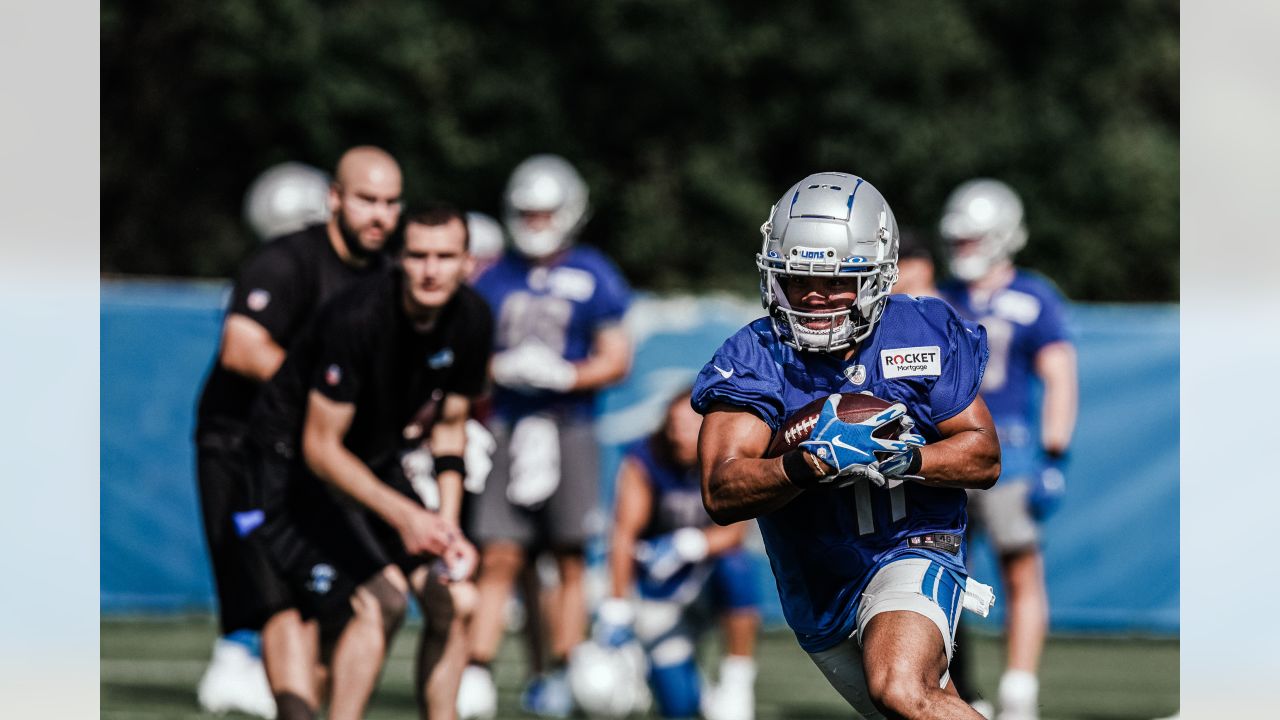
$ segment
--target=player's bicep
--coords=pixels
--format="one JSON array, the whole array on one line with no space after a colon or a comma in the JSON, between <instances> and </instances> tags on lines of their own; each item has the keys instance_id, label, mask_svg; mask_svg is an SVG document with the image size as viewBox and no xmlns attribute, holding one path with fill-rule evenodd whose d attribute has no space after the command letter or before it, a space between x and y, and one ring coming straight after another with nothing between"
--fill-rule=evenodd
<instances>
[{"instance_id":1,"label":"player's bicep","mask_svg":"<svg viewBox=\"0 0 1280 720\"><path fill-rule=\"evenodd\" d=\"M741 407L718 403L713 404L705 416L699 436L699 453L702 463L702 476L704 487L717 467L732 458L763 458L774 432L760 417L751 411Z\"/></svg>"},{"instance_id":2,"label":"player's bicep","mask_svg":"<svg viewBox=\"0 0 1280 720\"><path fill-rule=\"evenodd\" d=\"M285 351L274 339L267 328L251 317L234 312L228 315L224 323L219 362L225 369L259 382L266 382L275 374L285 357Z\"/></svg>"},{"instance_id":3,"label":"player's bicep","mask_svg":"<svg viewBox=\"0 0 1280 720\"><path fill-rule=\"evenodd\" d=\"M303 451L307 464L318 473L324 475L323 468L327 461L330 453L341 446L354 418L356 408L354 404L334 401L316 390L309 391L303 430Z\"/></svg>"},{"instance_id":4,"label":"player's bicep","mask_svg":"<svg viewBox=\"0 0 1280 720\"><path fill-rule=\"evenodd\" d=\"M989 435L993 440L997 437L994 422L985 401L981 395L977 395L969 405L961 411L937 424L937 429L943 438L951 437L962 432L973 431L979 432Z\"/></svg>"}]
</instances>

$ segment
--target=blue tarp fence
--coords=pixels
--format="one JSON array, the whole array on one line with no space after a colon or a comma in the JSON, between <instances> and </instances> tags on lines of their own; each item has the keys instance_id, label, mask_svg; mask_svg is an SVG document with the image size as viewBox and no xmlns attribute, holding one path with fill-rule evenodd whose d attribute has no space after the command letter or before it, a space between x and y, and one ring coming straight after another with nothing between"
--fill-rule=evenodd
<instances>
[{"instance_id":1,"label":"blue tarp fence","mask_svg":"<svg viewBox=\"0 0 1280 720\"><path fill-rule=\"evenodd\" d=\"M1068 474L1068 496L1045 527L1052 628L1061 631L1178 633L1179 621L1179 330L1177 306L1074 305L1071 310L1080 355L1081 413ZM101 607L103 612L187 612L213 609L214 597L195 488L192 437L196 399L216 349L227 288L223 283L103 281L101 298ZM622 446L653 431L670 394L689 381L725 338L761 313L759 304L738 298L711 296L660 297L641 295L626 319L637 346L634 370L626 382L602 394L599 401L603 496L609 502ZM972 549L974 576L990 583L997 580L995 563L981 541ZM771 576L762 557L759 574L765 587L766 621L782 621ZM999 603L986 625L1001 622Z\"/></svg>"}]
</instances>

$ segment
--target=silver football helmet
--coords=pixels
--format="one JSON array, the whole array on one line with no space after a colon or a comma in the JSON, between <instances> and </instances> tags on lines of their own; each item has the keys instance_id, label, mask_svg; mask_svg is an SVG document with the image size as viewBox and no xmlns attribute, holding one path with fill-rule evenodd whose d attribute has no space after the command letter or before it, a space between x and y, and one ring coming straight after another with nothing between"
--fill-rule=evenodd
<instances>
[{"instance_id":1,"label":"silver football helmet","mask_svg":"<svg viewBox=\"0 0 1280 720\"><path fill-rule=\"evenodd\" d=\"M260 239L265 240L300 230L308 225L328 221L330 214L328 194L331 180L328 174L312 166L297 162L285 162L268 168L255 179L246 191L243 210L245 220Z\"/></svg>"},{"instance_id":2,"label":"silver football helmet","mask_svg":"<svg viewBox=\"0 0 1280 720\"><path fill-rule=\"evenodd\" d=\"M558 155L540 154L526 159L515 168L508 182L504 196L503 221L517 250L526 256L534 259L546 257L569 245L588 217L588 189L580 174L568 161ZM544 227L532 227L521 213L550 212L551 218L549 225Z\"/></svg>"},{"instance_id":3,"label":"silver football helmet","mask_svg":"<svg viewBox=\"0 0 1280 720\"><path fill-rule=\"evenodd\" d=\"M761 279L761 298L780 340L800 350L831 351L848 348L869 336L878 322L897 275L899 235L895 216L881 193L867 181L851 174L827 172L810 175L791 187L773 207L767 221L761 227L763 246L756 259ZM857 298L849 307L821 312L809 312L793 308L785 293L785 283L793 276L841 277L856 280Z\"/></svg>"},{"instance_id":4,"label":"silver football helmet","mask_svg":"<svg viewBox=\"0 0 1280 720\"><path fill-rule=\"evenodd\" d=\"M1003 182L993 179L979 178L964 182L953 191L947 199L939 226L939 231L945 245L950 273L960 281L971 282L982 277L1000 262L1011 257L1025 245L1027 239L1022 202L1016 192ZM959 247L961 243L967 243L964 248Z\"/></svg>"},{"instance_id":5,"label":"silver football helmet","mask_svg":"<svg viewBox=\"0 0 1280 720\"><path fill-rule=\"evenodd\" d=\"M505 239L502 227L496 220L487 214L476 211L467 211L465 215L470 241L469 253L478 262L492 262L502 255L505 243Z\"/></svg>"}]
</instances>

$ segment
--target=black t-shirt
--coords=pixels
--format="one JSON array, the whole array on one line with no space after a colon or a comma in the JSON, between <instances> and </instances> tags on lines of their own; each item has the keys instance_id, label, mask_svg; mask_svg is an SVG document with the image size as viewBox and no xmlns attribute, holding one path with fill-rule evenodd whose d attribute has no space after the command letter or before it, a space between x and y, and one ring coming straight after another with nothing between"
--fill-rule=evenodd
<instances>
[{"instance_id":1,"label":"black t-shirt","mask_svg":"<svg viewBox=\"0 0 1280 720\"><path fill-rule=\"evenodd\" d=\"M354 267L344 262L332 247L325 224L318 224L271 241L245 264L235 282L227 311L246 316L264 327L276 343L287 350L295 337L315 314L322 303L356 279L380 271L387 263L378 255L363 267ZM223 368L216 357L200 398L197 416L197 436L207 433L244 433L251 406L261 387L260 383Z\"/></svg>"},{"instance_id":2,"label":"black t-shirt","mask_svg":"<svg viewBox=\"0 0 1280 720\"><path fill-rule=\"evenodd\" d=\"M355 404L355 415L343 443L378 475L388 480L388 471L399 466L400 452L424 440L445 393L475 397L484 392L488 360L492 351L493 319L487 303L469 287L461 286L426 333L413 329L402 303L402 274L393 268L376 277L359 281L332 298L289 350L285 363L263 392L251 415L250 437L258 446L300 458L300 439L309 393L314 390L337 402Z\"/></svg>"}]
</instances>

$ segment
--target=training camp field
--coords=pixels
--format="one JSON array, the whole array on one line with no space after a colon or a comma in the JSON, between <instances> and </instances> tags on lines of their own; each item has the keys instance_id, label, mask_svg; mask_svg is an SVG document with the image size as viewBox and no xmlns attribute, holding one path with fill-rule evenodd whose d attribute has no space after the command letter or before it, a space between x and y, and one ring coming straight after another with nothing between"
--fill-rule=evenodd
<instances>
[{"instance_id":1,"label":"training camp field","mask_svg":"<svg viewBox=\"0 0 1280 720\"><path fill-rule=\"evenodd\" d=\"M1179 646L1176 639L1142 639L1053 637L1046 650L1042 675L1042 720L1156 718L1175 714L1178 707ZM198 711L193 690L208 658L215 631L211 616L133 619L109 618L101 621L101 717L105 720L161 719L186 720L217 717ZM798 647L788 631L775 628L762 634L759 652L759 675L756 687L758 720L792 719L819 720L851 717L851 712ZM371 703L367 717L371 720L412 720L416 715L409 678L418 625L409 624L396 640L380 686ZM500 692L500 718L521 718L517 699L525 665L518 638L510 636L494 666ZM969 635L981 688L992 697L999 668L999 643L993 636ZM711 659L719 654L712 640L702 650Z\"/></svg>"}]
</instances>

